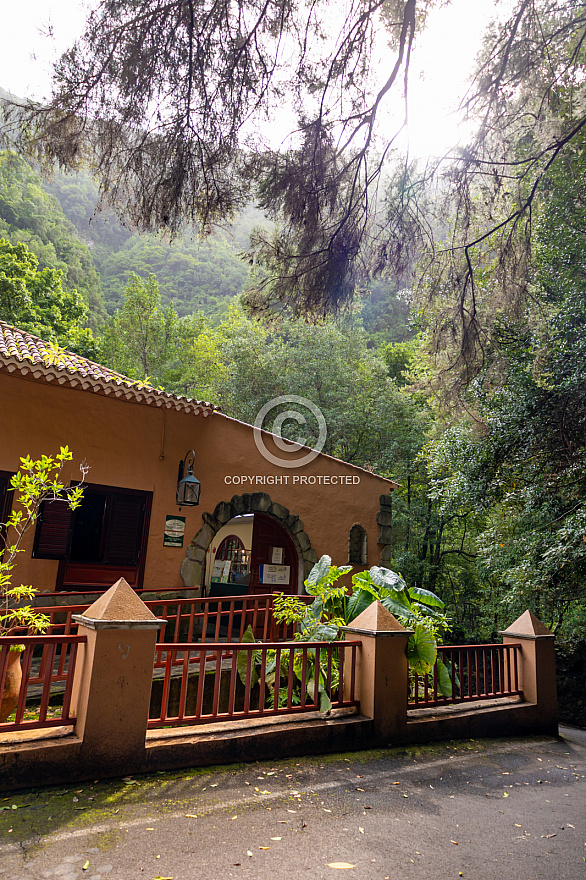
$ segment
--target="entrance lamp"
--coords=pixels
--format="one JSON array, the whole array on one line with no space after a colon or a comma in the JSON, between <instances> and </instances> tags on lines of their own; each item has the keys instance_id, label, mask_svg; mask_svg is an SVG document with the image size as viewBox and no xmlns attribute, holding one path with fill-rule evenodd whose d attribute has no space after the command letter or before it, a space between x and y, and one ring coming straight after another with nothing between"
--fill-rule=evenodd
<instances>
[{"instance_id":1,"label":"entrance lamp","mask_svg":"<svg viewBox=\"0 0 586 880\"><path fill-rule=\"evenodd\" d=\"M176 492L176 501L180 510L182 506L195 506L199 505L200 493L201 485L198 479L193 475L193 469L195 458L195 452L191 448L179 464L177 489ZM187 475L184 474L187 468Z\"/></svg>"}]
</instances>

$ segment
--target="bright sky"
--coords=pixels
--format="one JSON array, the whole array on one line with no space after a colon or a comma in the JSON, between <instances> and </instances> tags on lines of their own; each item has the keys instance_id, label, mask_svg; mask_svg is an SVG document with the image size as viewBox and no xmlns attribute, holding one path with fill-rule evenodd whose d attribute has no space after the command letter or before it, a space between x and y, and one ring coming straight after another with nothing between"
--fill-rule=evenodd
<instances>
[{"instance_id":1,"label":"bright sky","mask_svg":"<svg viewBox=\"0 0 586 880\"><path fill-rule=\"evenodd\" d=\"M495 0L453 0L448 7L436 10L430 15L428 30L419 40L413 60L410 97L409 141L411 152L417 155L440 155L458 139L456 108L466 89L466 81L478 50L485 25L495 13ZM0 86L16 95L41 98L49 93L51 64L83 29L88 0L28 0L21 9L14 3L4 4L0 34ZM503 0L502 6L510 6L510 0Z\"/></svg>"}]
</instances>

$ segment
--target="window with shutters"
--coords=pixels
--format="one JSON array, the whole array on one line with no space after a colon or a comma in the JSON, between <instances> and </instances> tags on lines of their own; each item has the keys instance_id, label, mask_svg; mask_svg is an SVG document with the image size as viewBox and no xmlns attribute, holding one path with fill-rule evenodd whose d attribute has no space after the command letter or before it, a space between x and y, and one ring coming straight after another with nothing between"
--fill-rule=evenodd
<instances>
[{"instance_id":1,"label":"window with shutters","mask_svg":"<svg viewBox=\"0 0 586 880\"><path fill-rule=\"evenodd\" d=\"M72 527L72 513L65 499L64 500L45 501L41 505L37 521L32 557L47 559L65 559L70 544Z\"/></svg>"},{"instance_id":2,"label":"window with shutters","mask_svg":"<svg viewBox=\"0 0 586 880\"><path fill-rule=\"evenodd\" d=\"M91 484L84 486L84 494L81 506L72 512L66 502L52 501L43 503L38 519L32 556L38 558L63 560L60 577L61 582L68 582L68 570L76 572L74 578L81 578L83 583L100 582L100 576L96 572L101 567L107 568L109 572L118 568L127 576L126 570L143 568L152 493ZM92 579L86 581L83 571L92 572Z\"/></svg>"}]
</instances>

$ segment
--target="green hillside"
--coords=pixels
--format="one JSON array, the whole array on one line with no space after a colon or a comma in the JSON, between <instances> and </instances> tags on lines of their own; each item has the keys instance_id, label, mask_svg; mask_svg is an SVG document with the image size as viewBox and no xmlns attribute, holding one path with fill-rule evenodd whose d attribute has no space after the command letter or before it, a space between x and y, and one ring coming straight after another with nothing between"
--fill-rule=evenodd
<instances>
[{"instance_id":1,"label":"green hillside","mask_svg":"<svg viewBox=\"0 0 586 880\"><path fill-rule=\"evenodd\" d=\"M122 306L124 290L132 272L145 279L152 273L157 277L162 305L172 304L180 318L200 311L216 325L225 315L229 304L244 289L249 268L238 254L247 248L252 228L268 221L252 205L240 213L231 227L218 230L206 239L198 238L191 229L172 242L160 236L137 233L124 226L110 209L97 210L98 188L90 173L83 171L71 176L56 173L51 180L45 180L19 156L9 152L0 152L0 235L13 244L25 243L39 260L39 267L62 270L64 291L77 289L88 307L90 326L96 331L108 315ZM363 302L362 319L372 346L387 341L400 341L411 336L408 324L409 306L388 282L377 281Z\"/></svg>"},{"instance_id":2,"label":"green hillside","mask_svg":"<svg viewBox=\"0 0 586 880\"><path fill-rule=\"evenodd\" d=\"M77 289L88 307L90 324L94 329L102 322L106 315L99 276L88 244L81 239L72 223L66 217L58 201L46 190L40 177L20 158L13 153L0 152L0 236L12 244L23 243L37 256L40 269L48 268L62 271L63 290L70 291Z\"/></svg>"},{"instance_id":3,"label":"green hillside","mask_svg":"<svg viewBox=\"0 0 586 880\"><path fill-rule=\"evenodd\" d=\"M187 231L183 237L171 242L160 236L134 233L120 223L112 211L106 209L97 213L98 188L88 173L81 173L74 176L57 175L46 187L58 200L65 214L91 248L94 263L100 275L107 310L111 313L122 304L123 292L131 272L146 278L150 272L157 276L162 302L166 305L172 301L180 317L199 310L218 320L226 309L226 301L241 293L249 270L238 254L247 244L250 228L263 221L262 215L252 209L243 213L231 229L218 231L204 241Z\"/></svg>"}]
</instances>

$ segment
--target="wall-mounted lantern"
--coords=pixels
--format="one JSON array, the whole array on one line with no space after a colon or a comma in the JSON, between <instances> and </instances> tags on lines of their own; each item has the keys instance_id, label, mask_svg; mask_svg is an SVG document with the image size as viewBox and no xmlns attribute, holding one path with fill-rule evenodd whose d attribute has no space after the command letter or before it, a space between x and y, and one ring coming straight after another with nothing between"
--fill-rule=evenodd
<instances>
[{"instance_id":1,"label":"wall-mounted lantern","mask_svg":"<svg viewBox=\"0 0 586 880\"><path fill-rule=\"evenodd\" d=\"M193 474L193 469L195 458L194 450L190 449L183 460L179 464L177 489L176 494L176 501L180 509L183 506L197 506L199 502L201 485L199 481ZM184 474L187 468L187 475Z\"/></svg>"}]
</instances>

